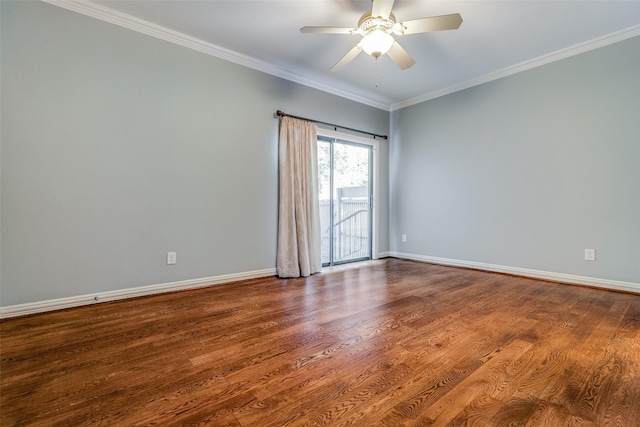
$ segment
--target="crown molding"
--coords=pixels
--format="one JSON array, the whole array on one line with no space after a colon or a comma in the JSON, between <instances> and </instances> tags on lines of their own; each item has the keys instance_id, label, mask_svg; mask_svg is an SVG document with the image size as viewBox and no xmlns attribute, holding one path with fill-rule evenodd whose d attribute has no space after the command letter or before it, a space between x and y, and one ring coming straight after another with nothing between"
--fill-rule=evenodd
<instances>
[{"instance_id":1,"label":"crown molding","mask_svg":"<svg viewBox=\"0 0 640 427\"><path fill-rule=\"evenodd\" d=\"M324 83L278 67L266 62L170 29L136 17L120 12L90 1L70 0L41 0L42 2L59 7L97 19L104 21L181 46L246 67L332 94L363 104L387 111L389 111L390 103L361 95Z\"/></svg>"},{"instance_id":2,"label":"crown molding","mask_svg":"<svg viewBox=\"0 0 640 427\"><path fill-rule=\"evenodd\" d=\"M389 110L393 111L440 97L489 82L518 73L583 53L640 35L640 24L623 30L600 37L545 55L487 74L471 80L413 98L397 103L391 105Z\"/></svg>"},{"instance_id":3,"label":"crown molding","mask_svg":"<svg viewBox=\"0 0 640 427\"><path fill-rule=\"evenodd\" d=\"M387 111L393 111L417 104L486 83L602 47L640 35L640 25L635 26L600 37L487 74L458 84L393 104L385 100L377 99L354 93L284 69L260 60L202 40L97 4L87 0L40 0L47 3L110 23L194 50L268 74L363 104Z\"/></svg>"}]
</instances>

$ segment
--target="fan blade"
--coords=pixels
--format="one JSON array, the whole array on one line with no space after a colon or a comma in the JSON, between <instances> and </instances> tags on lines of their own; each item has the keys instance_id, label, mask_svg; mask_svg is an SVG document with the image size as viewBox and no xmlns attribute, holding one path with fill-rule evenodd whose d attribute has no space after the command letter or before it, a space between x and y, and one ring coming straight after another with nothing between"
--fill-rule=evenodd
<instances>
[{"instance_id":1,"label":"fan blade","mask_svg":"<svg viewBox=\"0 0 640 427\"><path fill-rule=\"evenodd\" d=\"M400 24L405 28L403 34L411 34L455 29L459 28L462 22L461 14L457 14L452 14L425 18L407 21Z\"/></svg>"},{"instance_id":2,"label":"fan blade","mask_svg":"<svg viewBox=\"0 0 640 427\"><path fill-rule=\"evenodd\" d=\"M342 69L350 62L362 52L362 49L359 43L352 49L332 67L330 71L338 71Z\"/></svg>"},{"instance_id":3,"label":"fan blade","mask_svg":"<svg viewBox=\"0 0 640 427\"><path fill-rule=\"evenodd\" d=\"M400 69L404 70L409 68L416 63L411 56L404 50L397 41L393 43L391 49L387 53L389 57L393 60Z\"/></svg>"},{"instance_id":4,"label":"fan blade","mask_svg":"<svg viewBox=\"0 0 640 427\"><path fill-rule=\"evenodd\" d=\"M300 29L300 33L313 33L336 34L353 34L357 29L352 28L336 27L314 26L305 26Z\"/></svg>"},{"instance_id":5,"label":"fan blade","mask_svg":"<svg viewBox=\"0 0 640 427\"><path fill-rule=\"evenodd\" d=\"M371 15L373 17L381 17L384 19L388 19L391 13L392 8L395 0L373 0L373 3Z\"/></svg>"}]
</instances>

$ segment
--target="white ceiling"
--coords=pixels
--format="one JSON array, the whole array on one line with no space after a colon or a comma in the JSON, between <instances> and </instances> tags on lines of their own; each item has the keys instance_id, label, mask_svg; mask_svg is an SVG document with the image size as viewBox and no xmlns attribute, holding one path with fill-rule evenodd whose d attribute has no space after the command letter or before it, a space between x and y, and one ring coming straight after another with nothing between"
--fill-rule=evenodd
<instances>
[{"instance_id":1,"label":"white ceiling","mask_svg":"<svg viewBox=\"0 0 640 427\"><path fill-rule=\"evenodd\" d=\"M421 1L397 0L392 10L398 21L459 12L464 20L460 29L395 37L416 62L412 68L402 71L386 56L380 58L377 69L379 86L375 88L376 74L375 60L363 53L340 72L330 72L330 68L360 40L360 36L323 34L300 34L299 29L306 25L323 25L355 28L361 15L371 8L371 0L238 0L228 1L212 0L200 1L178 0L108 0L89 3L94 14L120 24L133 16L140 27L153 22L153 31L172 30L188 37L192 44L203 41L207 51L243 64L351 98L380 108L394 109L480 83L623 39L640 35L640 0L615 1L547 0L460 1L456 0ZM45 0L66 7L61 0ZM169 32L169 40L177 33Z\"/></svg>"}]
</instances>

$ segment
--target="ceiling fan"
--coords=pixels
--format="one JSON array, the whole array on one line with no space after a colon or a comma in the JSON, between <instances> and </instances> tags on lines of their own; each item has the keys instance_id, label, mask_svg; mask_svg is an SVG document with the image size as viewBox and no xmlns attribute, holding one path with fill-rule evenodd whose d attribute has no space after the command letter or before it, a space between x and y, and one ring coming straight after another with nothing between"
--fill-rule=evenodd
<instances>
[{"instance_id":1,"label":"ceiling fan","mask_svg":"<svg viewBox=\"0 0 640 427\"><path fill-rule=\"evenodd\" d=\"M424 18L402 22L397 22L395 17L391 10L395 0L372 0L373 4L371 12L366 12L359 20L357 28L353 28L318 26L305 26L299 30L303 33L314 33L337 34L359 35L363 37L361 41L331 68L331 71L337 71L343 68L363 51L377 59L386 53L397 65L401 69L408 69L415 63L413 59L390 34L402 35L456 29L462 24L462 17L459 13Z\"/></svg>"}]
</instances>

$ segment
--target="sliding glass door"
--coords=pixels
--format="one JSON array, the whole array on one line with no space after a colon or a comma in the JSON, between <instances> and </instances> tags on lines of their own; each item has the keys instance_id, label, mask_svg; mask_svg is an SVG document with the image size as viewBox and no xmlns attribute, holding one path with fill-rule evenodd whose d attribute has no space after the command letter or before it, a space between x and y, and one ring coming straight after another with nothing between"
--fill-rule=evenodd
<instances>
[{"instance_id":1,"label":"sliding glass door","mask_svg":"<svg viewBox=\"0 0 640 427\"><path fill-rule=\"evenodd\" d=\"M322 261L325 266L361 260L371 259L372 249L371 229L372 209L372 146L365 145L319 136L318 141L318 160L320 215L322 238Z\"/></svg>"}]
</instances>

